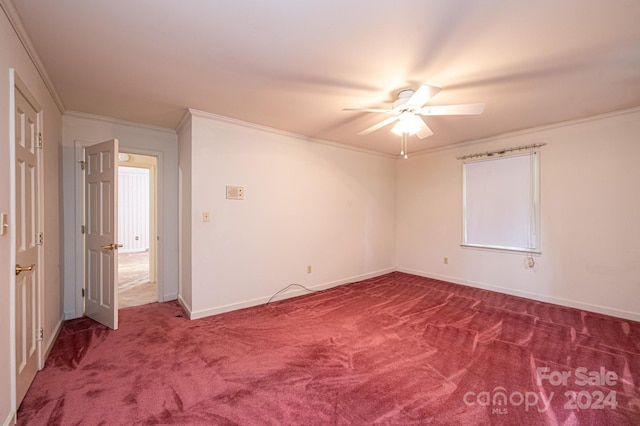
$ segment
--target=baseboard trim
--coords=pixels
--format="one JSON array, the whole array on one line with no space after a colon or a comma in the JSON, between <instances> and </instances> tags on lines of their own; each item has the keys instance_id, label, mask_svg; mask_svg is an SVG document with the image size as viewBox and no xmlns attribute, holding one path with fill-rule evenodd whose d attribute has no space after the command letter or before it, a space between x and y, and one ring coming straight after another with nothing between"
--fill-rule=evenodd
<instances>
[{"instance_id":1,"label":"baseboard trim","mask_svg":"<svg viewBox=\"0 0 640 426\"><path fill-rule=\"evenodd\" d=\"M228 312L236 310L255 306L267 303L272 296L266 296L241 302L195 311L190 311L185 308L189 314L189 319L197 319ZM388 268L382 270L360 275L350 277L330 282L319 284L312 286L305 286L309 289L319 291L379 276L387 274L396 271L396 268ZM309 294L305 289L293 288L278 294L279 295L271 301L287 299L307 294ZM181 300L181 305L185 306Z\"/></svg>"},{"instance_id":2,"label":"baseboard trim","mask_svg":"<svg viewBox=\"0 0 640 426\"><path fill-rule=\"evenodd\" d=\"M397 268L397 271L420 276L451 282L457 284L483 289L539 301L602 314L635 321L640 322L640 313L626 311L599 305L579 302L572 300L548 296L496 286L481 283L472 281L458 279L453 277L436 274L432 274L407 268Z\"/></svg>"},{"instance_id":3,"label":"baseboard trim","mask_svg":"<svg viewBox=\"0 0 640 426\"><path fill-rule=\"evenodd\" d=\"M178 302L186 313L188 318L193 320L191 308L181 296L179 294L177 298Z\"/></svg>"},{"instance_id":4,"label":"baseboard trim","mask_svg":"<svg viewBox=\"0 0 640 426\"><path fill-rule=\"evenodd\" d=\"M162 303L165 302L176 300L179 298L177 293L171 293L169 294L165 294L162 296L162 300L158 301Z\"/></svg>"},{"instance_id":5,"label":"baseboard trim","mask_svg":"<svg viewBox=\"0 0 640 426\"><path fill-rule=\"evenodd\" d=\"M65 322L67 320L74 319L79 317L76 312L75 310L71 311L65 311L64 314L64 318Z\"/></svg>"},{"instance_id":6,"label":"baseboard trim","mask_svg":"<svg viewBox=\"0 0 640 426\"><path fill-rule=\"evenodd\" d=\"M17 423L16 412L12 410L12 411L8 413L8 415L3 424L3 426L11 426L16 424Z\"/></svg>"},{"instance_id":7,"label":"baseboard trim","mask_svg":"<svg viewBox=\"0 0 640 426\"><path fill-rule=\"evenodd\" d=\"M65 319L65 314L59 318L59 319L53 332L48 340L45 345L44 351L43 366L47 359L60 333Z\"/></svg>"}]
</instances>

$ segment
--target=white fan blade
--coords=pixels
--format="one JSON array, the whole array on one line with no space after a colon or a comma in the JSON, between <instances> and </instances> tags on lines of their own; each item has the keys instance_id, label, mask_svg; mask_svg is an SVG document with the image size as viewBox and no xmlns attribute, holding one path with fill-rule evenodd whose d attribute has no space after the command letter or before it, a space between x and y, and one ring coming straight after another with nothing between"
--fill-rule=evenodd
<instances>
[{"instance_id":1,"label":"white fan blade","mask_svg":"<svg viewBox=\"0 0 640 426\"><path fill-rule=\"evenodd\" d=\"M432 135L433 135L433 132L422 119L419 119L420 125L420 130L415 134L417 135L419 139L423 139Z\"/></svg>"},{"instance_id":2,"label":"white fan blade","mask_svg":"<svg viewBox=\"0 0 640 426\"><path fill-rule=\"evenodd\" d=\"M367 112L386 113L390 113L394 112L392 110L375 108L360 108L355 107L351 108L344 108L341 110L346 111L354 111Z\"/></svg>"},{"instance_id":3,"label":"white fan blade","mask_svg":"<svg viewBox=\"0 0 640 426\"><path fill-rule=\"evenodd\" d=\"M485 105L484 103L477 103L475 104L445 105L443 106L431 106L423 107L419 112L419 114L424 115L475 115L480 114L483 112Z\"/></svg>"},{"instance_id":4,"label":"white fan blade","mask_svg":"<svg viewBox=\"0 0 640 426\"><path fill-rule=\"evenodd\" d=\"M372 132L381 128L397 120L399 118L396 116L392 116L380 122L375 125L368 128L358 133L358 135L366 135L372 133Z\"/></svg>"},{"instance_id":5,"label":"white fan blade","mask_svg":"<svg viewBox=\"0 0 640 426\"><path fill-rule=\"evenodd\" d=\"M421 87L411 96L407 102L407 105L411 105L417 108L421 107L430 99L436 94L440 91L440 88L434 86L426 85L419 86Z\"/></svg>"}]
</instances>

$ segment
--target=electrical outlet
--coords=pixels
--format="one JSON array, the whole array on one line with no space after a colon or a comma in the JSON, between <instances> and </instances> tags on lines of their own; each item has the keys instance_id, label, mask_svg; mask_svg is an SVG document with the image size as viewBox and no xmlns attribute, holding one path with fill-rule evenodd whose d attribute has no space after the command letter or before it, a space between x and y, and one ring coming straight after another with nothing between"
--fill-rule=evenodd
<instances>
[{"instance_id":1,"label":"electrical outlet","mask_svg":"<svg viewBox=\"0 0 640 426\"><path fill-rule=\"evenodd\" d=\"M203 222L210 222L210 213L208 211L204 211L203 214Z\"/></svg>"},{"instance_id":2,"label":"electrical outlet","mask_svg":"<svg viewBox=\"0 0 640 426\"><path fill-rule=\"evenodd\" d=\"M310 274L312 273L312 265L308 265L307 268L307 273Z\"/></svg>"},{"instance_id":3,"label":"electrical outlet","mask_svg":"<svg viewBox=\"0 0 640 426\"><path fill-rule=\"evenodd\" d=\"M443 262L444 264L448 264L448 257L444 257Z\"/></svg>"}]
</instances>

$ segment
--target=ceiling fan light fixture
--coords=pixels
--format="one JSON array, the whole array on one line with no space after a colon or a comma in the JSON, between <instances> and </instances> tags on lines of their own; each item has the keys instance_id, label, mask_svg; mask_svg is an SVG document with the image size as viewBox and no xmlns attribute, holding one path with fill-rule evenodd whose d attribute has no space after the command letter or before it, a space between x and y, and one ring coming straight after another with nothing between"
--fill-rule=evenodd
<instances>
[{"instance_id":1,"label":"ceiling fan light fixture","mask_svg":"<svg viewBox=\"0 0 640 426\"><path fill-rule=\"evenodd\" d=\"M413 135L420 131L421 127L421 119L414 114L408 112L404 112L398 117L398 121L390 131L400 136L404 133L409 135Z\"/></svg>"},{"instance_id":2,"label":"ceiling fan light fixture","mask_svg":"<svg viewBox=\"0 0 640 426\"><path fill-rule=\"evenodd\" d=\"M435 134L420 116L445 115L475 115L483 112L485 103L452 105L424 106L428 101L442 89L424 83L416 90L406 89L399 92L392 109L378 108L347 108L343 110L391 114L391 116L376 124L358 133L358 135L367 135L388 125L395 122L391 132L402 137L416 135L420 140Z\"/></svg>"}]
</instances>

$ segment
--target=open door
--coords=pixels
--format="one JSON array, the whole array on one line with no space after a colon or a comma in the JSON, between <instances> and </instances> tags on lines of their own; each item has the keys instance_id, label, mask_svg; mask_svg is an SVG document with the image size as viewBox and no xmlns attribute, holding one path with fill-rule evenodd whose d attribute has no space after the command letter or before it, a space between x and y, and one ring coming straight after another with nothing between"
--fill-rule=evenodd
<instances>
[{"instance_id":1,"label":"open door","mask_svg":"<svg viewBox=\"0 0 640 426\"><path fill-rule=\"evenodd\" d=\"M117 180L118 174L118 139L108 141L86 147L84 164L85 176L85 274L85 315L115 330L118 328L117 260L118 236L117 212L118 188Z\"/></svg>"}]
</instances>

